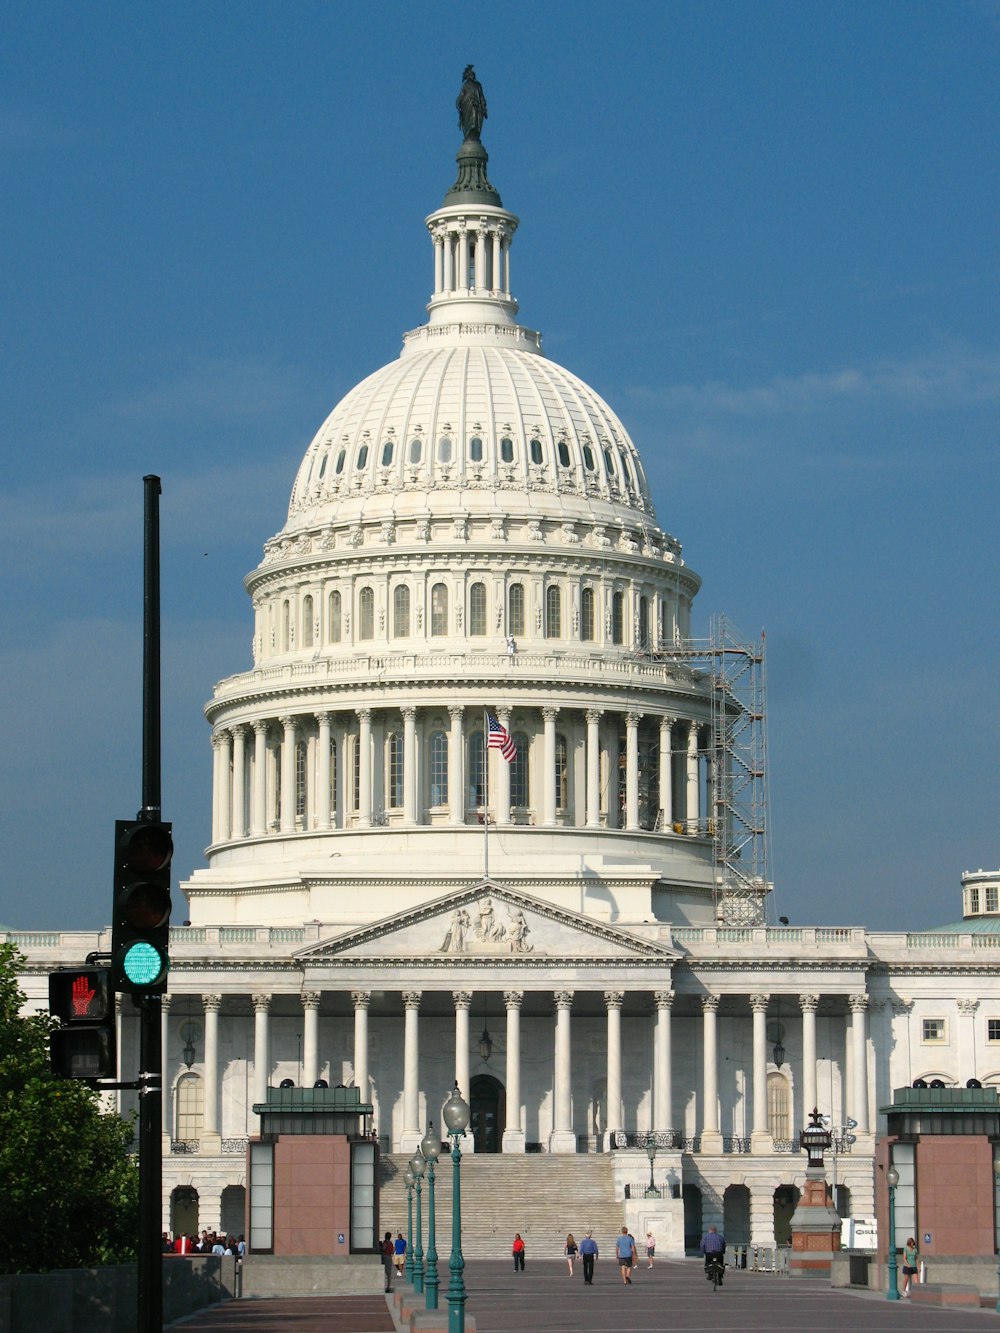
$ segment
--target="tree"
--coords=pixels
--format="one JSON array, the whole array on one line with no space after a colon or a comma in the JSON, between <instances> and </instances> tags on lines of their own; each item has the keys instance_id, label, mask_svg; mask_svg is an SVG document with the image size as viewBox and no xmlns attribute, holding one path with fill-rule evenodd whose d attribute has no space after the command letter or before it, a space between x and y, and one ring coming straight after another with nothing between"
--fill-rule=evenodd
<instances>
[{"instance_id":1,"label":"tree","mask_svg":"<svg viewBox=\"0 0 1000 1333\"><path fill-rule=\"evenodd\" d=\"M0 1242L0 1273L41 1272L56 1268L86 1267L130 1260L135 1257L138 1220L138 1172L131 1155L133 1128L129 1123L101 1109L98 1094L83 1082L55 1077L49 1069L48 1036L53 1021L48 1014L22 1015L23 997L17 975L25 960L10 943L0 943Z\"/></svg>"}]
</instances>

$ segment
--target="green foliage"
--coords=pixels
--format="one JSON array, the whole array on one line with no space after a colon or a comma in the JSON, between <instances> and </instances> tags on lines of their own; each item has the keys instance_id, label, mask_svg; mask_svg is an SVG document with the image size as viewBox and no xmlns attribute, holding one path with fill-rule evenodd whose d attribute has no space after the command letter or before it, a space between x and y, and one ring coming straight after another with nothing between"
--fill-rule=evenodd
<instances>
[{"instance_id":1,"label":"green foliage","mask_svg":"<svg viewBox=\"0 0 1000 1333\"><path fill-rule=\"evenodd\" d=\"M52 1021L47 1014L21 1016L23 997L16 977L22 958L10 944L0 943L0 1238L0 1273L41 1272L56 1268L86 1267L134 1259L138 1219L138 1172L130 1156L133 1126L100 1109L98 1094L79 1081L57 1078L49 1070L48 1036Z\"/></svg>"}]
</instances>

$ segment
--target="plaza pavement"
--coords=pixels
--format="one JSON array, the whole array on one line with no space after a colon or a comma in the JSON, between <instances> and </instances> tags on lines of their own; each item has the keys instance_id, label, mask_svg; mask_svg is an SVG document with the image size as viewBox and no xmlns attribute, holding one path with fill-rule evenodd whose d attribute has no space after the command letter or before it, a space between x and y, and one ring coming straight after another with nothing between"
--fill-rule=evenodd
<instances>
[{"instance_id":1,"label":"plaza pavement","mask_svg":"<svg viewBox=\"0 0 1000 1333\"><path fill-rule=\"evenodd\" d=\"M599 1259L593 1287L584 1285L580 1265L571 1279L563 1259L528 1259L525 1273L516 1275L508 1261L468 1261L465 1270L469 1314L475 1316L477 1333L712 1333L719 1329L741 1333L884 1333L973 1333L1000 1325L1000 1316L991 1310L945 1311L891 1302L876 1294L833 1291L823 1283L728 1270L725 1285L714 1295L698 1261L658 1261L653 1270L637 1269L631 1287L622 1285L609 1243L610 1258ZM234 1301L170 1326L179 1333L393 1333L397 1328L381 1296ZM447 1257L439 1263L441 1311L446 1313Z\"/></svg>"}]
</instances>

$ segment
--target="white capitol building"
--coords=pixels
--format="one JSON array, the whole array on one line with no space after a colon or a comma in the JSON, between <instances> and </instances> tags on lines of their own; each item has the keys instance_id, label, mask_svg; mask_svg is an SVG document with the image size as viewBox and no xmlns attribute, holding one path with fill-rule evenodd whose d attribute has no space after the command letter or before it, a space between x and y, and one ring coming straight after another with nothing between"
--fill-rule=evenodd
<instances>
[{"instance_id":1,"label":"white capitol building","mask_svg":"<svg viewBox=\"0 0 1000 1333\"><path fill-rule=\"evenodd\" d=\"M518 220L487 179L486 154L474 131L458 152L459 178L426 222L433 258L427 323L404 335L402 354L349 391L314 436L293 483L287 521L246 581L254 615L253 666L218 683L207 709L214 755L212 838L205 867L183 882L191 923L172 930L170 991L164 1000L164 1227L244 1229L245 1145L269 1085L354 1084L371 1104L383 1153L413 1152L457 1080L474 1113L466 1151L518 1159L529 1153L609 1159L609 1203L649 1175L644 1140L656 1134L655 1178L679 1187L653 1210L663 1251L682 1254L685 1235L718 1221L733 1241L782 1242L805 1164L796 1139L813 1106L832 1118L841 1211L871 1216L879 1108L913 1079L1000 1082L1000 873L965 876L963 922L930 934L873 934L860 927L768 925L758 653L719 624L705 643L692 640L692 605L701 582L657 517L639 452L612 408L588 385L543 355L540 334L518 323L511 260ZM9 931L28 958L29 1001L44 1006L47 970L108 946L109 932L55 933ZM128 1004L119 1023L123 1072L136 1067L137 1024ZM484 743L487 710L513 738L514 761Z\"/></svg>"}]
</instances>

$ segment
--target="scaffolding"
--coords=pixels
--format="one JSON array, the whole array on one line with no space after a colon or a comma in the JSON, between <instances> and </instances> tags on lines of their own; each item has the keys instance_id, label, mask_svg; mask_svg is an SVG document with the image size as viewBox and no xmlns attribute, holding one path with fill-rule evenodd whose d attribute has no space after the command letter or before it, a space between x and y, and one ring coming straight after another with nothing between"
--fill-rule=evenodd
<instances>
[{"instance_id":1,"label":"scaffolding","mask_svg":"<svg viewBox=\"0 0 1000 1333\"><path fill-rule=\"evenodd\" d=\"M709 763L708 793L709 829L713 838L715 910L718 923L737 927L765 924L767 897L773 887L768 876L768 845L766 815L766 694L765 635L753 643L738 633L724 615L712 617L709 640L682 640L655 655L662 659L675 659L695 668L702 665L711 688L711 734L707 756Z\"/></svg>"}]
</instances>

